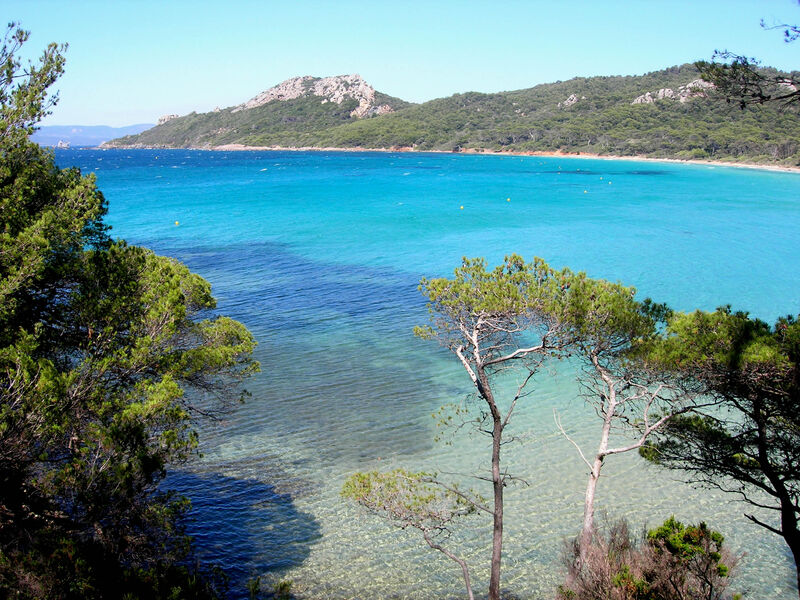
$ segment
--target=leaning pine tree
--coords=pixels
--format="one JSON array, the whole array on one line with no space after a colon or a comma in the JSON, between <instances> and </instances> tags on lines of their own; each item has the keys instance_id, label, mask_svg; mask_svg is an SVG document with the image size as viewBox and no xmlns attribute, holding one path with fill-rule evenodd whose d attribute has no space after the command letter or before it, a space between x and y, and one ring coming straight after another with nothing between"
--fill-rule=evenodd
<instances>
[{"instance_id":1,"label":"leaning pine tree","mask_svg":"<svg viewBox=\"0 0 800 600\"><path fill-rule=\"evenodd\" d=\"M478 478L490 480L492 487L491 501L487 501L477 494L439 480L432 476L404 472L354 474L345 485L344 495L404 526L410 526L421 530L430 546L441 551L461 566L469 596L471 592L467 564L454 553L433 540L430 534L449 532L452 521L462 515L479 512L491 515L493 527L488 598L499 600L504 524L504 490L514 477L500 463L504 435L519 401L530 393L528 386L546 360L559 352L561 320L567 272L553 270L539 258L527 264L520 256L511 255L500 265L490 270L483 259L465 259L452 278L423 279L419 288L429 302L430 325L414 329L417 336L438 341L455 355L471 380L481 406L478 429L490 438L489 475ZM511 393L504 394L497 380L503 375L517 375L517 384Z\"/></svg>"},{"instance_id":2,"label":"leaning pine tree","mask_svg":"<svg viewBox=\"0 0 800 600\"><path fill-rule=\"evenodd\" d=\"M436 340L453 352L467 373L488 416L488 424L480 429L488 434L491 442L489 479L492 485L491 510L493 521L490 578L488 596L491 600L499 599L504 520L503 516L504 490L511 478L507 470L501 469L500 460L504 434L519 400L527 394L526 387L546 359L558 351L559 309L565 289L563 273L552 269L539 258L528 264L520 256L512 255L493 270L487 270L483 259L465 260L452 279L442 278L422 281L420 288L429 302L431 325L416 329L417 336ZM498 397L495 381L499 373L515 369L519 375L519 383L509 398Z\"/></svg>"},{"instance_id":3,"label":"leaning pine tree","mask_svg":"<svg viewBox=\"0 0 800 600\"><path fill-rule=\"evenodd\" d=\"M782 318L773 326L724 306L712 312L677 313L670 318L665 337L651 349L651 359L679 367L703 386L707 394L718 402L719 408L676 417L639 451L644 457L661 466L684 471L691 481L731 493L751 509L745 515L751 522L783 538L795 561L798 587L800 591L800 321L793 317Z\"/></svg>"}]
</instances>

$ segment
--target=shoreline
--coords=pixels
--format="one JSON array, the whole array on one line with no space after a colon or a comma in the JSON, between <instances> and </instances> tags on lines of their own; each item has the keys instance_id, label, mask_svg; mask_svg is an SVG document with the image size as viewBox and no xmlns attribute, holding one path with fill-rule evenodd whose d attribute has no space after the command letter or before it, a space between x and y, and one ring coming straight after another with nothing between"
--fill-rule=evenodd
<instances>
[{"instance_id":1,"label":"shoreline","mask_svg":"<svg viewBox=\"0 0 800 600\"><path fill-rule=\"evenodd\" d=\"M800 166L787 166L717 160L696 159L660 158L641 156L626 156L589 153L569 153L558 151L499 151L471 148L460 151L436 150L417 150L411 147L370 148L324 147L247 146L240 144L226 144L217 146L183 148L193 150L220 151L277 151L300 152L349 152L353 153L368 152L395 153L425 153L532 157L578 159L588 159L620 161L661 162L667 163L730 167L789 173L800 173ZM165 149L170 150L174 148L138 147L133 149Z\"/></svg>"},{"instance_id":2,"label":"shoreline","mask_svg":"<svg viewBox=\"0 0 800 600\"><path fill-rule=\"evenodd\" d=\"M585 153L575 154L558 151L511 151L507 152L482 149L466 149L462 151L430 150L421 151L408 147L376 148L311 147L251 146L247 146L240 144L227 144L208 148L208 150L229 151L297 151L342 152L429 153L532 157L536 156L545 157L630 161L659 162L716 166L724 166L780 172L800 173L800 166L767 165L756 163L738 163L719 160L660 158L641 156L602 155L593 153Z\"/></svg>"}]
</instances>

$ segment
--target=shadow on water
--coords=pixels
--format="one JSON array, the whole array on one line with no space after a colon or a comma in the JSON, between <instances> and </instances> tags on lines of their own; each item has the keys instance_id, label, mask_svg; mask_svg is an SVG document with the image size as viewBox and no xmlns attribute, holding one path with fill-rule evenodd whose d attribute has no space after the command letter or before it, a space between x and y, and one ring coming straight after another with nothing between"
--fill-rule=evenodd
<instances>
[{"instance_id":1,"label":"shadow on water","mask_svg":"<svg viewBox=\"0 0 800 600\"><path fill-rule=\"evenodd\" d=\"M537 171L519 171L520 173L537 174L545 174L550 175L554 174L563 175L594 176L615 176L619 175L628 176L661 176L670 174L667 170L646 169L619 171L596 171L584 169L557 169L559 170L550 169Z\"/></svg>"},{"instance_id":2,"label":"shadow on water","mask_svg":"<svg viewBox=\"0 0 800 600\"><path fill-rule=\"evenodd\" d=\"M359 319L395 311L392 319L386 321L394 331L397 325L396 316L403 318L409 331L425 303L417 288L420 276L387 268L359 266L306 258L297 254L283 244L262 241L211 246L196 244L187 247L183 241L169 240L143 240L144 244L159 253L174 256L215 283L214 291L225 306L225 313L258 329L263 324L267 330L284 332L289 328L302 328L319 318L319 310Z\"/></svg>"},{"instance_id":3,"label":"shadow on water","mask_svg":"<svg viewBox=\"0 0 800 600\"><path fill-rule=\"evenodd\" d=\"M644 170L634 170L626 171L627 175L652 176L660 176L669 174L667 171L648 169Z\"/></svg>"},{"instance_id":4,"label":"shadow on water","mask_svg":"<svg viewBox=\"0 0 800 600\"><path fill-rule=\"evenodd\" d=\"M247 581L255 575L274 573L302 564L310 553L312 545L321 538L320 525L312 515L297 510L290 494L278 492L274 486L254 479L238 479L214 473L175 472L168 477L165 485L191 498L192 506L185 519L186 532L193 538L197 558L203 563L219 565L230 579L231 597L241 597L246 590Z\"/></svg>"},{"instance_id":5,"label":"shadow on water","mask_svg":"<svg viewBox=\"0 0 800 600\"><path fill-rule=\"evenodd\" d=\"M578 169L574 170L568 169L560 169L556 170L528 171L526 173L539 174L557 174L587 176L593 176L604 175L604 172L599 172L587 170Z\"/></svg>"},{"instance_id":6,"label":"shadow on water","mask_svg":"<svg viewBox=\"0 0 800 600\"><path fill-rule=\"evenodd\" d=\"M438 409L440 397L458 397L461 388L442 378L432 359L440 349L420 341L412 354L405 349L415 342L411 327L425 321L424 299L417 289L418 276L391 268L342 264L300 256L284 245L268 242L187 245L185 240L167 239L151 245L155 251L177 257L215 283L214 291L220 299L219 311L246 324L259 342L254 357L262 363L262 373L247 382L246 387L253 394L231 418L235 426L223 434L212 430L201 432L209 453L224 445L214 456L221 460L263 457L266 448L280 448L292 456L295 466L332 465L345 461L356 464L401 453L421 453L431 446L431 408ZM406 418L397 420L399 406Z\"/></svg>"}]
</instances>

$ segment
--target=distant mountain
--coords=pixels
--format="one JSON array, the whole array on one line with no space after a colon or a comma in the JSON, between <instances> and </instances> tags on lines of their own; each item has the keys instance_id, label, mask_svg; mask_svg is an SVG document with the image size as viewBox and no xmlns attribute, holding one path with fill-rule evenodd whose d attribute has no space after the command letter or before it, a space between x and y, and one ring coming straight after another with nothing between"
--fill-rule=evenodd
<instances>
[{"instance_id":1,"label":"distant mountain","mask_svg":"<svg viewBox=\"0 0 800 600\"><path fill-rule=\"evenodd\" d=\"M138 134L153 127L153 124L138 124L122 127L96 126L42 126L31 136L31 140L43 146L57 146L60 141L74 146L96 146L106 141L123 136Z\"/></svg>"},{"instance_id":2,"label":"distant mountain","mask_svg":"<svg viewBox=\"0 0 800 600\"><path fill-rule=\"evenodd\" d=\"M114 140L106 146L181 147L213 147L228 144L253 146L371 148L399 148L419 150L548 152L552 151L675 158L705 158L800 165L800 121L797 114L769 104L744 111L716 96L714 86L701 79L694 65L687 64L642 75L580 78L514 91L489 94L469 92L416 105L378 93L357 75L324 78L298 77L284 82L239 105L209 113L166 118L160 125L137 135Z\"/></svg>"}]
</instances>

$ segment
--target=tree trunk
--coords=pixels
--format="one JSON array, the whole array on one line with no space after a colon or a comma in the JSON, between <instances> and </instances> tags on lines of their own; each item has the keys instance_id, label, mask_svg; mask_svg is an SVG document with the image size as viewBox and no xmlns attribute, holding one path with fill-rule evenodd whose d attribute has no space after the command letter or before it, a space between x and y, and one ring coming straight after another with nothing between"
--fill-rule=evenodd
<instances>
[{"instance_id":1,"label":"tree trunk","mask_svg":"<svg viewBox=\"0 0 800 600\"><path fill-rule=\"evenodd\" d=\"M430 547L441 552L458 564L461 568L468 596L468 600L474 600L468 567L465 561L461 559L440 545L434 542L427 530L423 529L422 532L424 538Z\"/></svg>"},{"instance_id":2,"label":"tree trunk","mask_svg":"<svg viewBox=\"0 0 800 600\"><path fill-rule=\"evenodd\" d=\"M503 528L503 499L504 483L500 469L500 455L502 436L504 425L501 414L495 402L488 378L483 368L477 367L477 386L480 394L486 402L490 411L493 421L492 438L492 451L491 466L493 489L493 529L491 567L488 600L500 600L500 584Z\"/></svg>"},{"instance_id":3,"label":"tree trunk","mask_svg":"<svg viewBox=\"0 0 800 600\"><path fill-rule=\"evenodd\" d=\"M798 524L794 506L788 498L781 498L781 511L782 515L781 524L781 530L785 541L792 552L795 563L796 575L798 590L798 597L800 597L800 530L798 530Z\"/></svg>"},{"instance_id":4,"label":"tree trunk","mask_svg":"<svg viewBox=\"0 0 800 600\"><path fill-rule=\"evenodd\" d=\"M458 559L460 560L455 561L460 564L466 588L468 595L468 600L474 600L473 592L471 586L469 571L465 561Z\"/></svg>"},{"instance_id":5,"label":"tree trunk","mask_svg":"<svg viewBox=\"0 0 800 600\"><path fill-rule=\"evenodd\" d=\"M500 600L500 581L503 527L503 491L504 485L500 472L500 445L503 426L498 414L494 419L492 449L492 478L494 495L493 520L493 536L489 593L489 600Z\"/></svg>"},{"instance_id":6,"label":"tree trunk","mask_svg":"<svg viewBox=\"0 0 800 600\"><path fill-rule=\"evenodd\" d=\"M585 563L594 533L594 503L596 487L600 476L601 470L608 448L611 427L616 405L616 394L613 386L606 382L608 387L602 409L603 419L600 442L590 472L585 495L584 518L579 547L581 566Z\"/></svg>"},{"instance_id":7,"label":"tree trunk","mask_svg":"<svg viewBox=\"0 0 800 600\"><path fill-rule=\"evenodd\" d=\"M770 443L767 433L768 425L768 418L765 414L763 403L757 398L753 403L753 411L751 416L757 425L758 439L758 459L762 471L772 485L780 502L781 522L781 528L780 533L792 552L795 564L799 598L800 596L800 529L798 529L798 518L792 496L787 489L783 478L777 474L770 460L768 450Z\"/></svg>"},{"instance_id":8,"label":"tree trunk","mask_svg":"<svg viewBox=\"0 0 800 600\"><path fill-rule=\"evenodd\" d=\"M796 570L796 580L798 588L798 597L800 597L800 549L796 549L798 550L793 550L793 554L795 562Z\"/></svg>"},{"instance_id":9,"label":"tree trunk","mask_svg":"<svg viewBox=\"0 0 800 600\"><path fill-rule=\"evenodd\" d=\"M596 488L603 462L603 455L598 453L595 458L589 477L585 494L584 513L583 524L580 539L580 553L581 563L583 564L592 541L594 532L594 501Z\"/></svg>"}]
</instances>

